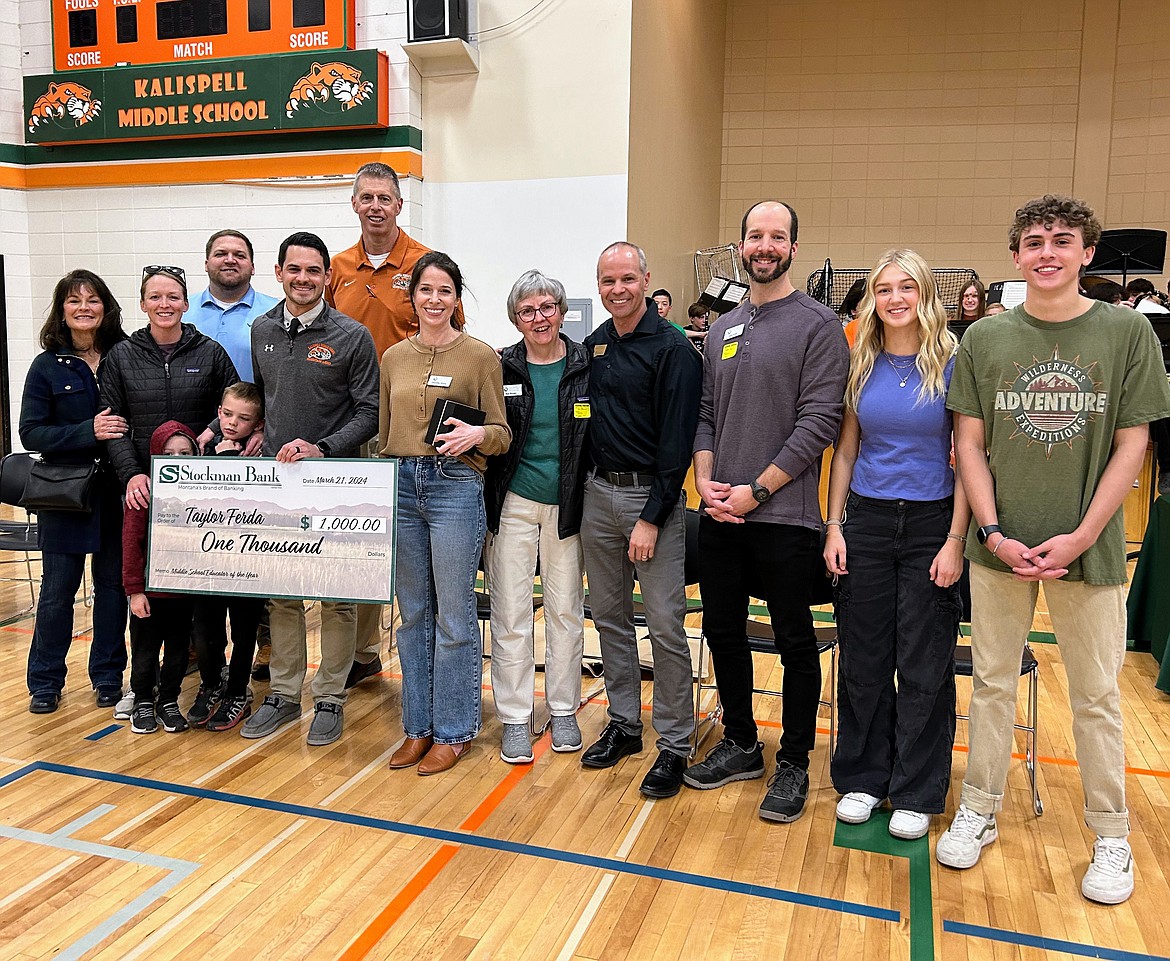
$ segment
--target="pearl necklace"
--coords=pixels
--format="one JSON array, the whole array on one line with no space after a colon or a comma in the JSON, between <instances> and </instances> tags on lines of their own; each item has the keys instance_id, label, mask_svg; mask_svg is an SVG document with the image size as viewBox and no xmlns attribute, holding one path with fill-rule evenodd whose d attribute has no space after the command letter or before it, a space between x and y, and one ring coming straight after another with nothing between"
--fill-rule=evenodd
<instances>
[{"instance_id":1,"label":"pearl necklace","mask_svg":"<svg viewBox=\"0 0 1170 961\"><path fill-rule=\"evenodd\" d=\"M907 365L900 366L894 362L891 356L888 352L883 351L883 355L894 372L899 381L899 388L905 387L916 368L916 359L910 359Z\"/></svg>"}]
</instances>

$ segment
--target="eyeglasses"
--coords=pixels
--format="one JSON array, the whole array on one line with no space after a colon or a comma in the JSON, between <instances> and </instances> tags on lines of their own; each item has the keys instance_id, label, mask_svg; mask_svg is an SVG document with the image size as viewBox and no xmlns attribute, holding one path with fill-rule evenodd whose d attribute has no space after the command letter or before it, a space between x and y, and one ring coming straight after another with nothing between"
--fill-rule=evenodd
<instances>
[{"instance_id":1,"label":"eyeglasses","mask_svg":"<svg viewBox=\"0 0 1170 961\"><path fill-rule=\"evenodd\" d=\"M558 312L558 304L554 302L548 302L537 307L528 306L521 308L516 311L517 318L524 323L529 324L534 322L538 312L542 317L547 319L552 317Z\"/></svg>"},{"instance_id":2,"label":"eyeglasses","mask_svg":"<svg viewBox=\"0 0 1170 961\"><path fill-rule=\"evenodd\" d=\"M160 274L165 274L176 279L185 285L185 271L180 267L165 265L151 265L143 268L142 277L143 281Z\"/></svg>"}]
</instances>

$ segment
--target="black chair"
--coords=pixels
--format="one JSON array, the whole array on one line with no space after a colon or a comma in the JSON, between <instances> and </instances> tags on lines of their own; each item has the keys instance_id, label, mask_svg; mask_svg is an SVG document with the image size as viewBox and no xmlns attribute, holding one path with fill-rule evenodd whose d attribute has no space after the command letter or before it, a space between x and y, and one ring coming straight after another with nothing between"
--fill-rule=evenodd
<instances>
[{"instance_id":1,"label":"black chair","mask_svg":"<svg viewBox=\"0 0 1170 961\"><path fill-rule=\"evenodd\" d=\"M695 732L693 746L693 757L724 714L719 699L706 718L701 719L701 704L704 691L718 691L715 682L703 683L711 655L704 634L700 641L699 672L695 695ZM836 728L836 691L837 629L835 623L815 623L814 628L816 634L818 654L830 653L828 697L819 699L820 706L828 708L829 717L829 737L830 757L835 746ZM779 657L775 643L775 635L770 622L748 619L747 626L747 636L749 647L753 654L763 654ZM753 686L753 694L783 697L783 691Z\"/></svg>"},{"instance_id":2,"label":"black chair","mask_svg":"<svg viewBox=\"0 0 1170 961\"><path fill-rule=\"evenodd\" d=\"M1036 749L1038 718L1038 662L1029 645L1025 644L1021 655L1020 677L1027 676L1029 680L1026 724L1014 723L1014 729L1025 732L1025 764L1029 776L1034 810L1037 816L1043 815L1043 806L1038 789L1036 769ZM954 661L954 672L956 676L973 677L973 667L970 645L958 645L955 650ZM969 716L956 712L956 719L968 721Z\"/></svg>"},{"instance_id":3,"label":"black chair","mask_svg":"<svg viewBox=\"0 0 1170 961\"><path fill-rule=\"evenodd\" d=\"M28 582L30 593L30 606L19 612L17 616L29 613L36 605L35 585L40 578L34 578L31 563L33 554L40 554L35 514L24 509L21 503L33 458L31 454L23 451L6 454L0 462L0 502L17 508L24 513L24 520L0 520L0 551L23 554L23 558L0 560L0 564L24 564L26 577L0 577L1 580Z\"/></svg>"}]
</instances>

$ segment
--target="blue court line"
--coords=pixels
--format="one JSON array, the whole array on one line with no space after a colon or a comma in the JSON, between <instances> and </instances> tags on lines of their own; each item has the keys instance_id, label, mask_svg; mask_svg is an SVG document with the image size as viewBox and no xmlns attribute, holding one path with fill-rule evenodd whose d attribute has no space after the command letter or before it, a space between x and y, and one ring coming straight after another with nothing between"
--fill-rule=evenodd
<instances>
[{"instance_id":1,"label":"blue court line","mask_svg":"<svg viewBox=\"0 0 1170 961\"><path fill-rule=\"evenodd\" d=\"M108 845L84 841L69 837L70 833L92 822L113 810L115 805L103 804L50 834L0 825L0 838L39 845L78 854L105 858L152 867L168 872L167 875L113 913L77 940L54 955L54 961L76 961L153 903L161 898L201 866L197 863Z\"/></svg>"},{"instance_id":2,"label":"blue court line","mask_svg":"<svg viewBox=\"0 0 1170 961\"><path fill-rule=\"evenodd\" d=\"M0 778L0 788L39 770L148 789L303 817L363 827L471 847L583 866L619 874L632 875L783 902L896 923L901 920L900 912L870 905L715 877L690 873L604 857L487 837L459 831L427 827L380 818L200 788L180 784L40 761Z\"/></svg>"},{"instance_id":3,"label":"blue court line","mask_svg":"<svg viewBox=\"0 0 1170 961\"><path fill-rule=\"evenodd\" d=\"M1103 959L1110 961L1170 961L1163 956L1154 955L1063 940L953 921L943 920L943 931L970 937L1058 952L1084 957Z\"/></svg>"},{"instance_id":4,"label":"blue court line","mask_svg":"<svg viewBox=\"0 0 1170 961\"><path fill-rule=\"evenodd\" d=\"M123 725L117 724L112 724L83 738L88 741L96 741L117 731L122 729Z\"/></svg>"}]
</instances>

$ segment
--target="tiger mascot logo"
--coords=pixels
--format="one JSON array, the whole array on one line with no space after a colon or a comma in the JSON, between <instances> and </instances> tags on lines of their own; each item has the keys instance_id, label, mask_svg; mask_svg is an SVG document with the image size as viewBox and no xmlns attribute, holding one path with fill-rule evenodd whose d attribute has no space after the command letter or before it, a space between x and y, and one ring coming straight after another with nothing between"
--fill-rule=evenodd
<instances>
[{"instance_id":1,"label":"tiger mascot logo","mask_svg":"<svg viewBox=\"0 0 1170 961\"><path fill-rule=\"evenodd\" d=\"M50 83L46 93L37 98L32 107L28 121L28 132L33 133L39 128L49 124L62 127L66 126L71 118L74 127L80 127L96 118L101 111L102 102L93 98L92 91L76 82L66 81L58 83Z\"/></svg>"},{"instance_id":2,"label":"tiger mascot logo","mask_svg":"<svg viewBox=\"0 0 1170 961\"><path fill-rule=\"evenodd\" d=\"M293 84L286 107L286 116L291 119L298 110L313 107L328 112L337 113L357 107L373 96L374 88L372 81L363 81L361 71L347 63L333 62L322 64L314 62L308 72Z\"/></svg>"}]
</instances>

